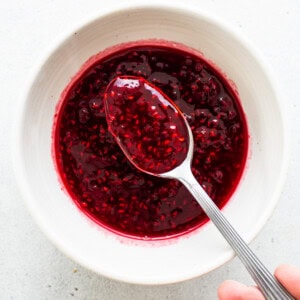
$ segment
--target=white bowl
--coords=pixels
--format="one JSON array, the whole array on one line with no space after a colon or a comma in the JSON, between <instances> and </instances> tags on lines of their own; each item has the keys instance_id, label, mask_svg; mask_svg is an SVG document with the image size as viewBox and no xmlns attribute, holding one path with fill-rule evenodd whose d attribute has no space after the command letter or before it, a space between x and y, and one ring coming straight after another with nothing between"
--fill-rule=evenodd
<instances>
[{"instance_id":1,"label":"white bowl","mask_svg":"<svg viewBox=\"0 0 300 300\"><path fill-rule=\"evenodd\" d=\"M236 85L247 117L250 135L250 153L243 178L232 198L223 210L225 214L247 242L251 241L268 219L278 199L286 167L286 137L278 95L262 60L250 44L241 36L214 18L196 8L188 8L184 5L176 4L137 4L119 7L86 23L60 42L39 65L19 107L15 136L14 158L17 178L31 213L41 228L59 249L82 265L100 274L122 281L145 284L160 284L176 282L199 276L216 268L233 257L233 252L214 226L210 222L189 235L165 241L138 241L119 236L107 231L92 221L81 212L60 185L53 161L51 150L51 137L54 112L61 94L65 87L87 59L106 48L119 43L150 38L156 38L179 42L199 50L210 60L220 67Z\"/></svg>"}]
</instances>

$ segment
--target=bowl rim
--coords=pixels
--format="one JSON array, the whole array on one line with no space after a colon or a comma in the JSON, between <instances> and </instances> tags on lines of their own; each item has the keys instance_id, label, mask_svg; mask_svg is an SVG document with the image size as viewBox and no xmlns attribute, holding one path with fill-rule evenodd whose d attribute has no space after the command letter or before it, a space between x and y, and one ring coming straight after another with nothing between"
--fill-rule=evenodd
<instances>
[{"instance_id":1,"label":"bowl rim","mask_svg":"<svg viewBox=\"0 0 300 300\"><path fill-rule=\"evenodd\" d=\"M274 188L272 195L272 201L264 213L260 218L260 222L255 224L256 226L246 240L248 244L254 239L263 228L271 216L279 200L288 170L289 154L289 140L287 114L283 102L279 100L284 98L277 82L265 60L262 55L250 40L249 40L240 32L221 18L197 6L176 1L162 3L156 0L152 1L143 0L141 1L135 0L129 3L124 3L116 5L112 5L87 16L86 18L82 18L79 23L58 35L56 38L44 52L41 57L33 67L21 91L16 109L12 131L12 143L11 152L14 172L21 196L35 222L42 231L53 244L68 257L72 259L76 262L92 271L109 278L123 282L148 285L168 284L183 281L204 275L223 265L233 258L235 254L232 249L224 252L215 263L210 265L205 272L184 277L180 276L177 280L151 281L135 281L121 276L117 277L115 274L103 269L99 270L92 267L88 261L84 261L73 253L70 253L63 244L58 241L55 236L43 221L36 210L32 200L32 196L24 168L22 153L22 129L25 117L25 111L30 92L34 85L36 77L47 61L60 46L77 31L84 29L99 19L111 16L115 14L130 12L135 10L154 9L176 12L180 11L187 15L191 15L209 22L227 32L247 48L248 52L256 59L271 84L279 110L282 122L283 134L283 150L281 166L277 184Z\"/></svg>"}]
</instances>

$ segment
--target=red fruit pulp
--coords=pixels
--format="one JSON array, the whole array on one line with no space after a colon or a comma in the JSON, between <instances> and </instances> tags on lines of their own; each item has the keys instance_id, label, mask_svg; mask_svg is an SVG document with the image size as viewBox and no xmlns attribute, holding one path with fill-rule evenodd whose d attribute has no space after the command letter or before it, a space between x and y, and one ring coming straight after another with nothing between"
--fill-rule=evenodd
<instances>
[{"instance_id":1,"label":"red fruit pulp","mask_svg":"<svg viewBox=\"0 0 300 300\"><path fill-rule=\"evenodd\" d=\"M71 82L63 96L54 125L54 140L55 160L59 174L67 191L82 211L102 226L119 234L136 238L164 238L177 236L193 230L208 220L200 207L183 185L176 180L163 179L148 175L139 171L130 163L109 131L106 120L103 99L108 83L118 76L138 76L144 78L153 85L157 87L179 107L188 121L194 135L194 151L192 165L192 173L219 207L224 206L237 186L244 168L248 149L248 137L246 121L238 98L224 77L199 55L178 45L174 48L173 44L166 42L159 45L149 41L149 43L124 45L95 61L85 69Z\"/></svg>"},{"instance_id":2,"label":"red fruit pulp","mask_svg":"<svg viewBox=\"0 0 300 300\"><path fill-rule=\"evenodd\" d=\"M184 118L170 99L149 83L145 79L137 77L116 77L108 86L104 98L104 102L109 130L112 134L129 160L138 168L149 173L161 174L173 169L182 163L186 157L188 149L188 133Z\"/></svg>"}]
</instances>

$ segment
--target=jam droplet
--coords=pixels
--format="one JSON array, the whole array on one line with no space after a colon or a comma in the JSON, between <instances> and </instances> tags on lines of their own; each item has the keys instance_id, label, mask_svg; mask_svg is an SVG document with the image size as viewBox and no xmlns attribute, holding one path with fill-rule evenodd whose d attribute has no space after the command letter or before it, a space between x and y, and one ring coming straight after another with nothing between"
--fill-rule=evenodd
<instances>
[{"instance_id":1,"label":"jam droplet","mask_svg":"<svg viewBox=\"0 0 300 300\"><path fill-rule=\"evenodd\" d=\"M146 172L159 174L164 173L173 169L182 163L186 157L188 149L188 133L184 118L180 111L172 101L158 89L142 78L129 76L131 77L117 77L108 85L105 96L105 100L106 116L109 129L112 134L129 160L138 168Z\"/></svg>"}]
</instances>

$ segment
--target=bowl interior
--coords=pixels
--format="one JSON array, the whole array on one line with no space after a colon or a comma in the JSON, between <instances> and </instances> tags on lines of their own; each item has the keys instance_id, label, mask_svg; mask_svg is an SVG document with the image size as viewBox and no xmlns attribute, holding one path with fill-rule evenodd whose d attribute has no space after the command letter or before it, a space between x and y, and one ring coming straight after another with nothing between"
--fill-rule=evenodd
<instances>
[{"instance_id":1,"label":"bowl interior","mask_svg":"<svg viewBox=\"0 0 300 300\"><path fill-rule=\"evenodd\" d=\"M201 275L219 266L230 258L233 253L222 237L210 222L189 235L166 241L151 242L128 240L115 235L101 228L81 213L60 185L55 169L51 152L51 137L55 108L63 90L87 59L106 48L119 43L151 38L156 38L179 42L199 50L209 59L219 66L236 85L247 117L250 135L250 153L243 178L232 198L224 209L224 213L246 240L250 241L265 223L277 200L282 176L285 157L284 145L285 141L283 122L276 93L267 73L260 60L249 44L214 19L200 12L182 7L173 8L165 6L138 6L118 10L100 17L85 25L71 35L52 51L35 76L22 106L17 128L16 165L18 178L33 216L52 241L64 252L83 265L103 275L124 281L147 284L157 284L175 282Z\"/></svg>"}]
</instances>

